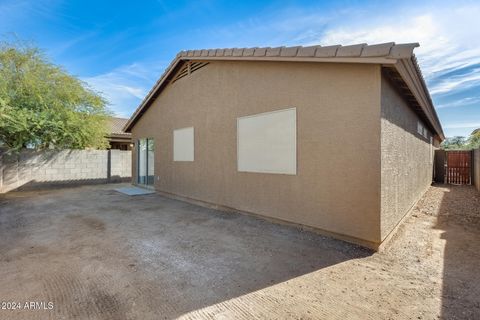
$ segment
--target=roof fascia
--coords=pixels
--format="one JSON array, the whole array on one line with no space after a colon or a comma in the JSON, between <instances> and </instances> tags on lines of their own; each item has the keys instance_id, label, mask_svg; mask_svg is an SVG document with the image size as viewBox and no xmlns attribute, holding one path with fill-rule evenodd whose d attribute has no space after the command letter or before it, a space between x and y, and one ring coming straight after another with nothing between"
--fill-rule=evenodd
<instances>
[{"instance_id":1,"label":"roof fascia","mask_svg":"<svg viewBox=\"0 0 480 320\"><path fill-rule=\"evenodd\" d=\"M264 61L299 62L309 62L344 63L354 63L377 64L395 64L397 61L397 59L388 58L384 57L324 57L326 58L318 57L284 57L274 56L270 57L266 56L246 56L248 57L243 56L239 57L229 56L212 57L209 56L205 57L189 57L184 60L201 61Z\"/></svg>"},{"instance_id":2,"label":"roof fascia","mask_svg":"<svg viewBox=\"0 0 480 320\"><path fill-rule=\"evenodd\" d=\"M396 69L401 76L419 104L433 128L436 132L439 138L443 141L445 137L439 120L422 76L420 74L412 59L400 59L395 65Z\"/></svg>"}]
</instances>

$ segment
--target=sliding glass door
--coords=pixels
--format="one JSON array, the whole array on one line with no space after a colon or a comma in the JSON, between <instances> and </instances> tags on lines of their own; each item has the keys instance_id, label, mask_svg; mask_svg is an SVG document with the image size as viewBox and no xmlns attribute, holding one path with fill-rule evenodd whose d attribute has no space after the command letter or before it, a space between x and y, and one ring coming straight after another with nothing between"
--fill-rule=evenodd
<instances>
[{"instance_id":1,"label":"sliding glass door","mask_svg":"<svg viewBox=\"0 0 480 320\"><path fill-rule=\"evenodd\" d=\"M149 186L153 186L154 182L154 140L149 138L139 139L137 146L137 178L138 176L137 183L140 185Z\"/></svg>"}]
</instances>

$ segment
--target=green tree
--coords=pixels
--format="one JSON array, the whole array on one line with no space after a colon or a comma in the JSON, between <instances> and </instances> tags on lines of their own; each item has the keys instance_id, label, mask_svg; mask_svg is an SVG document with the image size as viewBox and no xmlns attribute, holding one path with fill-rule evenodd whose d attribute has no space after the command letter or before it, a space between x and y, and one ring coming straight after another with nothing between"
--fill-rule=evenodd
<instances>
[{"instance_id":1,"label":"green tree","mask_svg":"<svg viewBox=\"0 0 480 320\"><path fill-rule=\"evenodd\" d=\"M16 41L12 42L2 41L0 45L0 144L12 151L28 147L38 149L52 148L61 149L105 148L107 144L106 135L106 121L109 113L106 108L106 101L98 94L88 88L86 84L68 73L60 67L51 63L40 50L33 46Z\"/></svg>"},{"instance_id":2,"label":"green tree","mask_svg":"<svg viewBox=\"0 0 480 320\"><path fill-rule=\"evenodd\" d=\"M462 150L467 148L467 141L465 137L461 136L456 136L454 137L446 138L442 143L441 145L442 149L447 150Z\"/></svg>"},{"instance_id":3,"label":"green tree","mask_svg":"<svg viewBox=\"0 0 480 320\"><path fill-rule=\"evenodd\" d=\"M475 149L480 148L480 128L475 130L474 130L469 137L467 142L469 149Z\"/></svg>"},{"instance_id":4,"label":"green tree","mask_svg":"<svg viewBox=\"0 0 480 320\"><path fill-rule=\"evenodd\" d=\"M441 145L442 149L447 150L468 150L480 148L480 130L478 129L473 131L469 137L467 138L460 136L451 137L445 139Z\"/></svg>"}]
</instances>

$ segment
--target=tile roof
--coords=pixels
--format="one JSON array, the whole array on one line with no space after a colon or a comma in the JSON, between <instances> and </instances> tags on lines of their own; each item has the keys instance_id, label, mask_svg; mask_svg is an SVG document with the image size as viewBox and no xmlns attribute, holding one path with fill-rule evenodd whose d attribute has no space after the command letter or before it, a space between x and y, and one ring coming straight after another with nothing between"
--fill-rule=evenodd
<instances>
[{"instance_id":1,"label":"tile roof","mask_svg":"<svg viewBox=\"0 0 480 320\"><path fill-rule=\"evenodd\" d=\"M130 135L130 133L125 132L123 129L129 119L116 117L109 117L107 121L108 121L109 125L109 130L108 134L111 135L113 134L118 135Z\"/></svg>"},{"instance_id":2,"label":"tile roof","mask_svg":"<svg viewBox=\"0 0 480 320\"><path fill-rule=\"evenodd\" d=\"M213 49L194 50L182 51L176 57L200 58L207 57L309 57L314 58L339 57L381 57L393 59L399 59L408 58L413 55L413 49L420 45L417 43L397 44L391 42L381 44L369 45L365 43L345 46L338 45L328 46L319 46L321 45L302 47L303 46L287 47L273 47L235 48Z\"/></svg>"},{"instance_id":3,"label":"tile roof","mask_svg":"<svg viewBox=\"0 0 480 320\"><path fill-rule=\"evenodd\" d=\"M364 43L344 46L340 45L321 46L317 45L313 46L275 47L233 48L192 50L181 51L170 64L125 125L123 129L128 133L149 105L152 99L159 93L168 82L168 78L182 61L192 61L199 60L203 61L226 60L259 61L278 61L311 62L366 63L397 67L398 62L406 63L413 71L413 75L405 73L401 76L409 77L405 81L411 83L419 80L420 85L411 89L421 96L422 101L418 102L423 110L428 116L430 122L440 138L444 137L443 132L425 83L413 51L420 44L414 43L397 44L393 42L370 45Z\"/></svg>"}]
</instances>

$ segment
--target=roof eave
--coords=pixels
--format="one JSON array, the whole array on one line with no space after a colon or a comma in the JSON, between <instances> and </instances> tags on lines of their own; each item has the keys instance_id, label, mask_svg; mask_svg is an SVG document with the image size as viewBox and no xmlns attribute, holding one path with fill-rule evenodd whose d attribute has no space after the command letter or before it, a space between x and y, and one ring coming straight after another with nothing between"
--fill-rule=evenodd
<instances>
[{"instance_id":1,"label":"roof eave","mask_svg":"<svg viewBox=\"0 0 480 320\"><path fill-rule=\"evenodd\" d=\"M266 56L257 57L253 56L249 57L219 56L221 57L183 57L179 60L194 61L264 61L287 62L317 62L340 63L352 63L375 64L392 64L396 63L397 59L393 58L383 57L282 57L274 56L270 57Z\"/></svg>"},{"instance_id":2,"label":"roof eave","mask_svg":"<svg viewBox=\"0 0 480 320\"><path fill-rule=\"evenodd\" d=\"M445 137L441 124L435 109L424 79L417 63L415 56L410 57L412 58L404 59L399 59L397 63L394 66L397 71L401 76L403 80L417 101L423 112L426 116L432 127L435 131L439 139L443 141Z\"/></svg>"}]
</instances>

